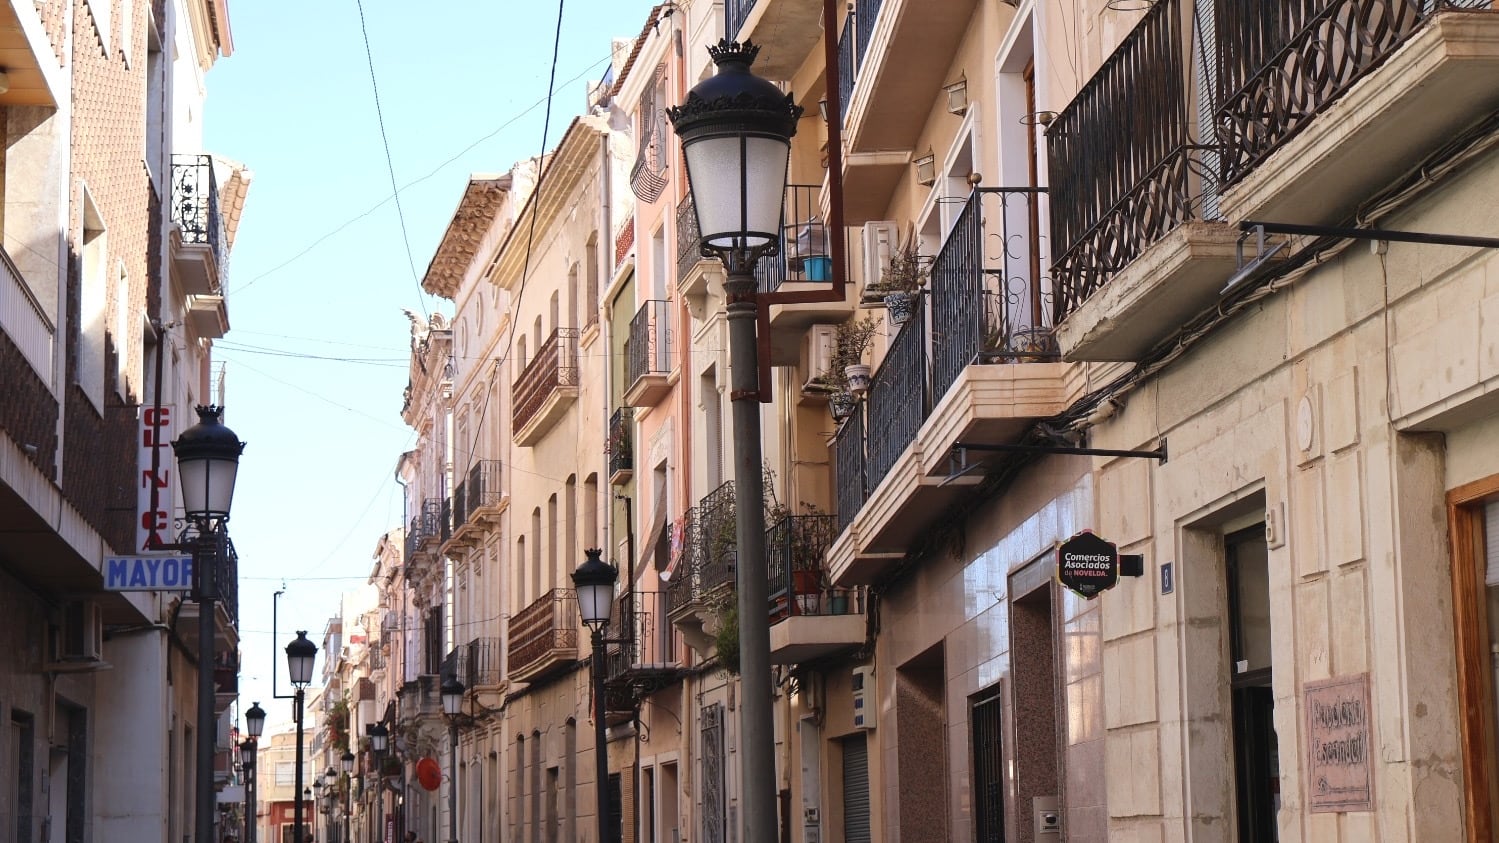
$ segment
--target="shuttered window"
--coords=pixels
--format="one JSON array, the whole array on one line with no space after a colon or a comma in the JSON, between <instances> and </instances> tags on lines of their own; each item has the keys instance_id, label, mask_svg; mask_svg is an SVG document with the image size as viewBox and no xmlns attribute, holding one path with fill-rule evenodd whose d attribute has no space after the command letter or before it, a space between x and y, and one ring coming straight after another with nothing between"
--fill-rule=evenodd
<instances>
[{"instance_id":1,"label":"shuttered window","mask_svg":"<svg viewBox=\"0 0 1499 843\"><path fill-rule=\"evenodd\" d=\"M1485 502L1483 515L1484 531L1485 580L1488 586L1499 586L1499 498Z\"/></svg>"},{"instance_id":2,"label":"shuttered window","mask_svg":"<svg viewBox=\"0 0 1499 843\"><path fill-rule=\"evenodd\" d=\"M870 804L868 774L867 741L865 734L858 734L842 740L843 776L844 843L868 843L872 840L870 829Z\"/></svg>"}]
</instances>

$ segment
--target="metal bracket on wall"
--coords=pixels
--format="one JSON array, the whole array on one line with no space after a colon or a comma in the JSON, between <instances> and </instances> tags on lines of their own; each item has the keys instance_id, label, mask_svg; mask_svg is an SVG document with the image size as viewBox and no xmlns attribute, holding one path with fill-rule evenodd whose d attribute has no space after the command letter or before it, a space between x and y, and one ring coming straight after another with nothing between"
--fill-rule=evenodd
<instances>
[{"instance_id":1,"label":"metal bracket on wall","mask_svg":"<svg viewBox=\"0 0 1499 843\"><path fill-rule=\"evenodd\" d=\"M1239 223L1241 234L1238 243L1238 268L1220 291L1226 293L1258 274L1288 243L1284 240L1267 246L1266 235L1304 236L1394 242L1405 242L1432 245L1463 246L1482 248L1499 248L1499 238L1371 228L1357 228L1249 220ZM1244 255L1244 244L1252 236L1255 241L1257 254L1246 262Z\"/></svg>"},{"instance_id":2,"label":"metal bracket on wall","mask_svg":"<svg viewBox=\"0 0 1499 843\"><path fill-rule=\"evenodd\" d=\"M1163 437L1158 448L1153 450L1138 450L1095 448L1077 446L1050 444L1017 444L955 443L952 447L952 452L960 467L960 472L966 470L969 465L967 458L967 451L1018 453L1080 455L1156 459L1162 463L1166 463L1168 457L1166 441Z\"/></svg>"}]
</instances>

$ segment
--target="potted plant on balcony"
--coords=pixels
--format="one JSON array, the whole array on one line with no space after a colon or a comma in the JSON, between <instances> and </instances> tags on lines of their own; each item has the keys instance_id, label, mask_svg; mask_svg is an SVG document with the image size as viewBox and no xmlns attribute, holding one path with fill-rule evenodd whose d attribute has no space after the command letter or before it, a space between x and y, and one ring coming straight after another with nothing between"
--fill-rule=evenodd
<instances>
[{"instance_id":1,"label":"potted plant on balcony","mask_svg":"<svg viewBox=\"0 0 1499 843\"><path fill-rule=\"evenodd\" d=\"M928 261L919 254L919 244L914 229L908 231L904 241L897 245L878 283L870 292L882 295L891 323L899 325L907 321L913 312L916 297L929 276Z\"/></svg>"},{"instance_id":2,"label":"potted plant on balcony","mask_svg":"<svg viewBox=\"0 0 1499 843\"><path fill-rule=\"evenodd\" d=\"M828 369L821 376L822 381L835 385L834 401L841 392L849 397L839 402L851 408L853 397L864 393L870 386L871 367L863 361L863 355L880 323L872 315L839 324L835 330L834 346ZM833 414L838 417L836 406Z\"/></svg>"}]
</instances>

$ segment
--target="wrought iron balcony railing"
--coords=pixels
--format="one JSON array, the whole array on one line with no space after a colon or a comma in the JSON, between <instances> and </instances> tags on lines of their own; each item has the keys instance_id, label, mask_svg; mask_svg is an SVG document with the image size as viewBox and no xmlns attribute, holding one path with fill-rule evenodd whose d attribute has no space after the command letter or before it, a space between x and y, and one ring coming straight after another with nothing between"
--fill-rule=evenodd
<instances>
[{"instance_id":1,"label":"wrought iron balcony railing","mask_svg":"<svg viewBox=\"0 0 1499 843\"><path fill-rule=\"evenodd\" d=\"M756 265L757 288L763 292L773 292L785 282L815 281L831 282L831 263L826 226L820 215L820 185L788 184L785 194L779 255L762 258Z\"/></svg>"},{"instance_id":2,"label":"wrought iron balcony railing","mask_svg":"<svg viewBox=\"0 0 1499 843\"><path fill-rule=\"evenodd\" d=\"M864 408L861 404L850 417L841 424L834 437L833 446L835 469L836 526L839 532L844 531L867 499L867 489L865 477L866 462L864 428Z\"/></svg>"},{"instance_id":3,"label":"wrought iron balcony railing","mask_svg":"<svg viewBox=\"0 0 1499 843\"><path fill-rule=\"evenodd\" d=\"M606 448L610 475L633 469L633 460L634 408L622 407L615 410L611 417Z\"/></svg>"},{"instance_id":4,"label":"wrought iron balcony railing","mask_svg":"<svg viewBox=\"0 0 1499 843\"><path fill-rule=\"evenodd\" d=\"M671 302L663 300L647 300L631 320L628 339L625 344L625 353L627 365L626 384L631 384L648 375L665 375L671 371L672 362Z\"/></svg>"},{"instance_id":5,"label":"wrought iron balcony railing","mask_svg":"<svg viewBox=\"0 0 1499 843\"><path fill-rule=\"evenodd\" d=\"M829 583L825 553L837 532L837 518L830 515L784 516L766 531L766 560L769 583L768 593L771 612L782 615L821 614L823 603L821 598Z\"/></svg>"},{"instance_id":6,"label":"wrought iron balcony railing","mask_svg":"<svg viewBox=\"0 0 1499 843\"><path fill-rule=\"evenodd\" d=\"M1238 182L1352 86L1380 64L1436 15L1448 10L1492 11L1492 0L1293 0L1267 4L1250 0L1217 0L1215 25L1218 90L1215 123L1223 146L1222 173L1226 185Z\"/></svg>"},{"instance_id":7,"label":"wrought iron balcony railing","mask_svg":"<svg viewBox=\"0 0 1499 843\"><path fill-rule=\"evenodd\" d=\"M876 489L904 450L914 439L931 408L926 365L926 332L921 300L917 299L913 313L892 341L879 369L874 374L867 396L868 425L877 435L869 437L867 444L866 484L868 489Z\"/></svg>"},{"instance_id":8,"label":"wrought iron balcony railing","mask_svg":"<svg viewBox=\"0 0 1499 843\"><path fill-rule=\"evenodd\" d=\"M171 219L181 232L183 242L207 245L213 253L217 266L219 285L222 290L227 273L227 238L220 209L220 201L212 155L173 155L172 160L172 196Z\"/></svg>"},{"instance_id":9,"label":"wrought iron balcony railing","mask_svg":"<svg viewBox=\"0 0 1499 843\"><path fill-rule=\"evenodd\" d=\"M570 328L557 328L537 350L535 355L514 383L512 393L512 422L514 429L519 430L535 417L555 391L562 387L574 387L578 386L577 345L578 331Z\"/></svg>"},{"instance_id":10,"label":"wrought iron balcony railing","mask_svg":"<svg viewBox=\"0 0 1499 843\"><path fill-rule=\"evenodd\" d=\"M570 589L558 589L548 591L512 618L510 622L508 654L510 671L514 674L532 673L540 663L548 659L575 658L578 641L578 629L577 606Z\"/></svg>"},{"instance_id":11,"label":"wrought iron balcony railing","mask_svg":"<svg viewBox=\"0 0 1499 843\"><path fill-rule=\"evenodd\" d=\"M1054 322L1059 322L1104 284L1110 276L1194 214L1194 136L1185 65L1188 49L1182 0L1158 0L1047 130L1054 276L1057 288Z\"/></svg>"},{"instance_id":12,"label":"wrought iron balcony railing","mask_svg":"<svg viewBox=\"0 0 1499 843\"><path fill-rule=\"evenodd\" d=\"M673 574L668 583L668 612L673 613L699 599L701 595L701 589L695 573L696 559L695 549L698 545L700 532L696 507L690 507L684 514L673 530L672 552L673 558Z\"/></svg>"},{"instance_id":13,"label":"wrought iron balcony railing","mask_svg":"<svg viewBox=\"0 0 1499 843\"><path fill-rule=\"evenodd\" d=\"M459 482L457 482L450 497L451 505L450 509L452 530L455 532L465 524L468 518L469 505L467 498L467 491L465 483L460 477Z\"/></svg>"},{"instance_id":14,"label":"wrought iron balcony railing","mask_svg":"<svg viewBox=\"0 0 1499 843\"><path fill-rule=\"evenodd\" d=\"M840 82L840 102L841 118L846 119L848 109L856 83L857 76L864 66L866 56L884 0L856 0L850 4L851 10L839 40Z\"/></svg>"},{"instance_id":15,"label":"wrought iron balcony railing","mask_svg":"<svg viewBox=\"0 0 1499 843\"><path fill-rule=\"evenodd\" d=\"M739 40L737 36L756 4L756 0L725 0L724 14L725 18L725 36L731 40Z\"/></svg>"},{"instance_id":16,"label":"wrought iron balcony railing","mask_svg":"<svg viewBox=\"0 0 1499 843\"><path fill-rule=\"evenodd\" d=\"M677 264L679 280L685 278L699 261L704 259L701 252L700 235L693 196L689 192L679 203L676 214Z\"/></svg>"},{"instance_id":17,"label":"wrought iron balcony railing","mask_svg":"<svg viewBox=\"0 0 1499 843\"><path fill-rule=\"evenodd\" d=\"M468 689L499 685L501 681L501 646L500 639L492 637L480 637L471 640L464 646L466 653L464 666L465 672L461 679Z\"/></svg>"},{"instance_id":18,"label":"wrought iron balcony railing","mask_svg":"<svg viewBox=\"0 0 1499 843\"><path fill-rule=\"evenodd\" d=\"M465 494L466 500L465 521L470 520L479 509L498 505L503 495L502 486L501 461L490 459L476 460L470 468L465 481Z\"/></svg>"},{"instance_id":19,"label":"wrought iron balcony railing","mask_svg":"<svg viewBox=\"0 0 1499 843\"><path fill-rule=\"evenodd\" d=\"M442 499L441 506L439 529L439 541L444 544L450 540L452 533L452 498Z\"/></svg>"},{"instance_id":20,"label":"wrought iron balcony railing","mask_svg":"<svg viewBox=\"0 0 1499 843\"><path fill-rule=\"evenodd\" d=\"M1059 359L1052 329L1050 258L1041 242L1038 200L1044 189L980 188L970 196L936 258L931 269L933 396L943 396L969 364L990 362L1025 362Z\"/></svg>"},{"instance_id":21,"label":"wrought iron balcony railing","mask_svg":"<svg viewBox=\"0 0 1499 843\"><path fill-rule=\"evenodd\" d=\"M673 551L681 555L675 566L675 573L669 584L668 610L674 612L683 607L702 600L719 589L734 587L737 568L737 521L733 481L727 481L706 496L684 516L681 532L681 546Z\"/></svg>"}]
</instances>

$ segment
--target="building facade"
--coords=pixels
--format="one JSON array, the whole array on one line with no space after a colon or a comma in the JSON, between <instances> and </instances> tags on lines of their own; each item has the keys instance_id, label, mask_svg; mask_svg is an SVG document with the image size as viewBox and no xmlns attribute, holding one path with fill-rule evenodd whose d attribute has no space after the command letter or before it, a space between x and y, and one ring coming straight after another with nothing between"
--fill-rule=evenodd
<instances>
[{"instance_id":1,"label":"building facade","mask_svg":"<svg viewBox=\"0 0 1499 843\"><path fill-rule=\"evenodd\" d=\"M416 320L406 415L419 440L397 469L409 492L403 556L387 550L375 572L405 660L373 708L401 729L401 821L430 839L447 835L447 787L455 787L460 839L659 841L736 839L743 787L776 788L779 839L791 841L1490 840L1495 822L1492 560L1499 557L1499 451L1493 447L1493 227L1484 211L1496 177L1493 30L1499 23L1488 2L1035 2L732 0L657 6L636 39L616 43L612 68L554 150L501 176L472 176L424 282L455 314ZM700 254L689 185L665 112L712 69L704 47L725 35L760 45L755 67L805 108L792 143L780 255L760 262L765 501L735 499L722 266ZM776 781L739 781L736 577L769 576ZM621 571L604 658L593 659L566 576L595 545ZM1108 541L1106 590L1077 589L1058 548L1083 532ZM744 505L767 511L767 558L738 559L733 514ZM461 713L445 721L437 694L445 677L466 685ZM410 786L422 758L444 770L434 792ZM605 787L593 777L595 752L607 752ZM600 706L588 685L593 670L606 678Z\"/></svg>"},{"instance_id":2,"label":"building facade","mask_svg":"<svg viewBox=\"0 0 1499 843\"><path fill-rule=\"evenodd\" d=\"M204 75L234 48L226 2L51 1L0 3L0 26L7 34L0 113L3 130L3 251L0 255L0 381L6 385L0 423L0 577L7 623L1 664L0 813L9 840L182 839L194 827L193 796L199 776L212 776L216 790L233 781L233 737L226 711L238 687L236 560L228 553L227 592L208 619L180 592L106 591L104 558L140 554L157 541L175 542L181 523L170 441L194 423L193 406L222 403L212 368L212 343L228 329L224 279L250 172L204 151L201 120ZM216 721L197 721L197 676L214 671ZM195 770L196 738L206 732L217 742L214 770ZM216 628L214 653L198 653L197 630L205 622Z\"/></svg>"}]
</instances>

